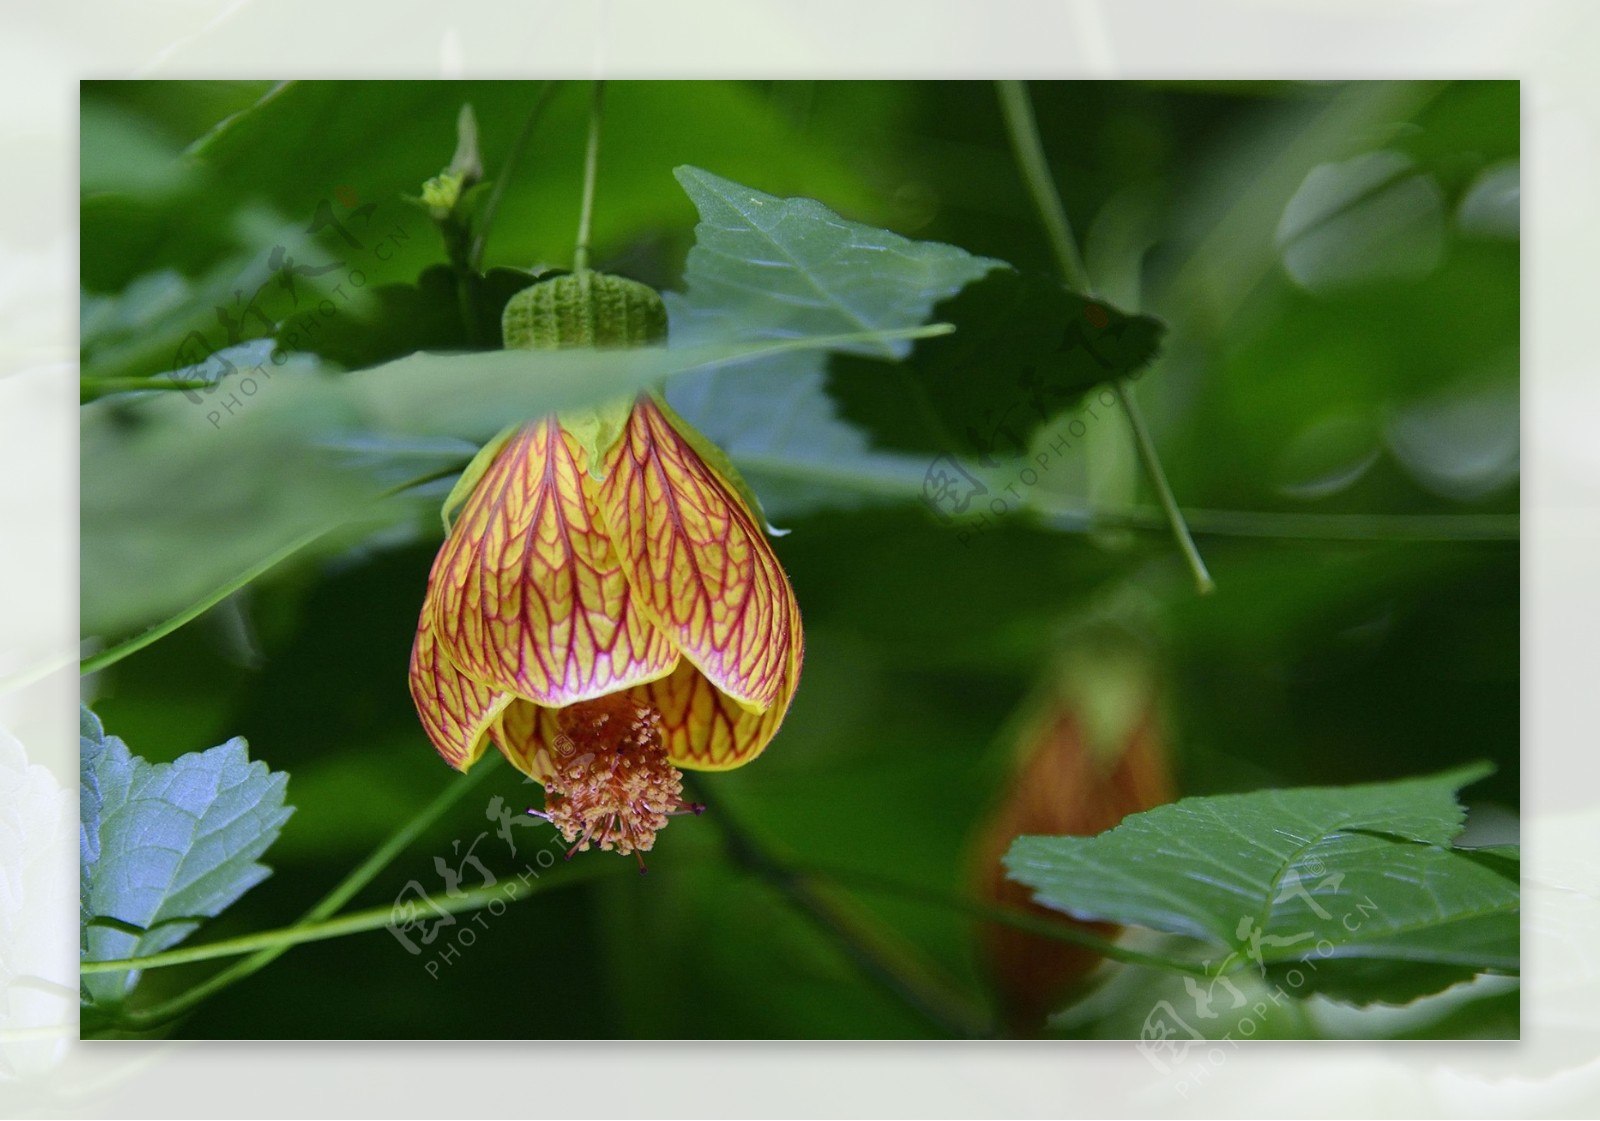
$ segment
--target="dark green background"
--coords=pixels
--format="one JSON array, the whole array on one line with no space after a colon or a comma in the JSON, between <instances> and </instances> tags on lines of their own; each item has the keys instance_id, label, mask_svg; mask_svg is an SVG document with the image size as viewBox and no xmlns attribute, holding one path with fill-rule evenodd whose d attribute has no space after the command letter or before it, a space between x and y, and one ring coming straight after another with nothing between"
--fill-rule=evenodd
<instances>
[{"instance_id":1,"label":"dark green background","mask_svg":"<svg viewBox=\"0 0 1600 1121\"><path fill-rule=\"evenodd\" d=\"M964 882L967 841L1005 769L1008 720L1062 649L1094 656L1093 617L1132 637L1157 680L1172 762L1184 793L1383 779L1489 758L1499 772L1466 795L1486 822L1519 804L1518 476L1490 461L1516 429L1519 249L1516 233L1478 223L1464 200L1519 153L1519 86L1489 82L1428 85L1040 83L1030 87L1052 169L1105 295L1169 323L1165 354L1139 387L1173 485L1195 523L1220 593L1201 600L1160 524L1094 532L1017 518L965 545L916 505L810 512L774 544L801 601L809 637L803 684L781 736L754 766L703 781L716 806L783 855L953 891ZM304 946L206 1005L175 1030L193 1037L915 1037L940 1031L872 984L764 883L728 862L708 821L673 823L640 878L630 862L590 853L547 874L553 889L473 927L476 940L434 978L384 931ZM538 83L307 83L255 104L264 83L85 83L83 88L82 266L86 377L162 373L183 333L231 299L231 279L341 187L406 218L416 233L372 280L403 285L443 258L424 215L399 201L450 160L459 105L474 104L492 178L537 91ZM191 626L91 680L87 695L109 731L154 761L244 735L254 756L288 772L293 817L267 858L275 874L199 935L208 939L288 924L452 777L424 739L405 687L407 657L439 525L421 508L412 524L285 566ZM1053 263L1012 158L989 83L614 83L609 90L596 222L598 266L676 288L696 216L670 175L685 162L778 195L809 195L850 217L1045 272ZM570 264L586 100L579 83L558 92L505 196L486 263L517 268ZM1322 217L1325 235L1357 250L1355 275L1340 286L1286 270L1277 230L1307 168L1382 152L1401 155L1405 170ZM355 901L384 906L411 880L438 891L434 859L491 827L483 811L495 793L520 810L538 795L504 766ZM370 361L458 338L459 319L400 292L379 314L341 320L325 347L340 362ZM863 892L858 900L987 1005L971 921L950 910ZM1400 423L1431 441L1446 482L1395 450ZM210 966L154 971L141 984L151 997L189 985ZM492 832L476 850L500 876L519 868ZM1333 515L1384 515L1356 532ZM531 828L516 835L529 852L548 838ZM204 540L173 543L173 565ZM905 446L887 415L879 439Z\"/></svg>"}]
</instances>

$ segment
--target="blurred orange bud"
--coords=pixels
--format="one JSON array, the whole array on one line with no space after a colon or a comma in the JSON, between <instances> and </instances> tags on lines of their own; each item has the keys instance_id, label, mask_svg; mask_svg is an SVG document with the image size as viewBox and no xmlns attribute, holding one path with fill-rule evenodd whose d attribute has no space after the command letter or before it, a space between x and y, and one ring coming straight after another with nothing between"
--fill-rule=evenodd
<instances>
[{"instance_id":1,"label":"blurred orange bud","mask_svg":"<svg viewBox=\"0 0 1600 1121\"><path fill-rule=\"evenodd\" d=\"M1075 659L1062 675L1060 682L1022 723L1011 765L997 804L981 822L971 847L973 892L981 901L1069 927L1112 937L1118 928L1109 924L1078 923L1034 902L1030 889L1007 878L1000 859L1018 835L1095 835L1115 826L1126 816L1172 800L1174 795L1152 681L1140 662L1111 656L1103 660ZM1012 1035L1039 1036L1050 1013L1058 1009L1067 990L1099 964L1100 956L1087 949L991 921L980 930L980 953L1003 1004L1003 1013Z\"/></svg>"}]
</instances>

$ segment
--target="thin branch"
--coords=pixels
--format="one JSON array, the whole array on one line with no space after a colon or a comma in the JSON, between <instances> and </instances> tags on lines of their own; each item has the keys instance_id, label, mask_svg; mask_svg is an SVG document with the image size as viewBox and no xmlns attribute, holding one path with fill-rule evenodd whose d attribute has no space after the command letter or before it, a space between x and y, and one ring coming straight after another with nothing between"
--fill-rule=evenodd
<instances>
[{"instance_id":1,"label":"thin branch","mask_svg":"<svg viewBox=\"0 0 1600 1121\"><path fill-rule=\"evenodd\" d=\"M1086 294L1092 294L1091 283L1045 157L1037 124L1026 89L1020 81L999 81L997 87L1010 141L1021 172L1044 225L1067 285L1074 290Z\"/></svg>"},{"instance_id":2,"label":"thin branch","mask_svg":"<svg viewBox=\"0 0 1600 1121\"><path fill-rule=\"evenodd\" d=\"M574 273L584 273L589 267L591 227L597 175L599 145L602 119L602 109L604 82L597 79L593 84L592 98L585 159L582 199L574 259Z\"/></svg>"},{"instance_id":3,"label":"thin branch","mask_svg":"<svg viewBox=\"0 0 1600 1121\"><path fill-rule=\"evenodd\" d=\"M1202 509L1190 507L1185 512L1186 521L1197 535L1309 541L1367 541L1405 543L1450 542L1514 542L1520 539L1520 517L1515 514L1329 514L1310 512ZM1055 527L1085 530L1095 526L1153 530L1167 527L1163 511L1151 508L1072 510L1034 504L1033 508Z\"/></svg>"},{"instance_id":4,"label":"thin branch","mask_svg":"<svg viewBox=\"0 0 1600 1121\"><path fill-rule=\"evenodd\" d=\"M1173 533L1189 565L1199 594L1206 595L1215 592L1216 586L1196 545L1189 527L1178 505L1140 409L1126 380L1115 382L1115 389L1127 415L1141 460L1155 488L1161 505Z\"/></svg>"},{"instance_id":5,"label":"thin branch","mask_svg":"<svg viewBox=\"0 0 1600 1121\"><path fill-rule=\"evenodd\" d=\"M1092 285L1043 153L1042 141L1026 90L1020 82L1004 81L997 83L1010 141L1026 184L1045 228L1067 286L1088 295L1093 295ZM1205 565L1172 492L1158 454L1139 409L1125 382L1120 379L1115 386L1129 419L1143 466L1155 487L1174 536L1192 571L1198 593L1211 594L1216 587Z\"/></svg>"}]
</instances>

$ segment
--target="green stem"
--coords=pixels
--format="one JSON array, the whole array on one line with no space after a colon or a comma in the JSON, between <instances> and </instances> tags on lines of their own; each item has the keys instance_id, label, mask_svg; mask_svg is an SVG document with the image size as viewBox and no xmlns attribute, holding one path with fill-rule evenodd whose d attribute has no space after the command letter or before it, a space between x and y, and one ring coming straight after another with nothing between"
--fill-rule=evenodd
<instances>
[{"instance_id":1,"label":"green stem","mask_svg":"<svg viewBox=\"0 0 1600 1121\"><path fill-rule=\"evenodd\" d=\"M80 403L86 403L108 395L125 392L188 390L211 389L215 383L200 379L173 379L162 376L149 377L131 376L109 376L100 378L85 378L80 380Z\"/></svg>"},{"instance_id":2,"label":"green stem","mask_svg":"<svg viewBox=\"0 0 1600 1121\"><path fill-rule=\"evenodd\" d=\"M1128 382L1121 380L1115 383L1115 389L1127 415L1141 460L1157 492L1158 498L1175 538L1189 565L1199 594L1208 595L1216 591L1216 586L1196 545L1189 527L1176 501L1155 446Z\"/></svg>"},{"instance_id":3,"label":"green stem","mask_svg":"<svg viewBox=\"0 0 1600 1121\"><path fill-rule=\"evenodd\" d=\"M392 906L354 912L322 921L295 925L192 947L171 950L139 958L84 963L79 970L83 974L162 968L240 955L274 947L286 948L307 942L325 940L387 927L395 920ZM531 886L516 878L464 892L456 897L426 897L416 902L439 913L453 914L481 909L499 898L508 903L519 901L546 886L536 880ZM588 880L613 868L613 862L589 861L579 869L562 875L553 886L559 887Z\"/></svg>"},{"instance_id":4,"label":"green stem","mask_svg":"<svg viewBox=\"0 0 1600 1121\"><path fill-rule=\"evenodd\" d=\"M589 270L591 229L598 163L598 156L602 117L604 82L598 80L593 83L592 98L584 167L584 175L580 216L574 256L574 272L583 273Z\"/></svg>"},{"instance_id":5,"label":"green stem","mask_svg":"<svg viewBox=\"0 0 1600 1121\"><path fill-rule=\"evenodd\" d=\"M481 274L487 240L512 172L524 152L536 126L557 87L553 80L546 80L543 85L510 148L491 188L478 221L468 254L468 261L473 271Z\"/></svg>"},{"instance_id":6,"label":"green stem","mask_svg":"<svg viewBox=\"0 0 1600 1121\"><path fill-rule=\"evenodd\" d=\"M322 527L294 540L228 581L212 593L176 614L133 637L81 660L79 673L88 674L105 668L167 636L199 616L224 599L343 524L339 523Z\"/></svg>"},{"instance_id":7,"label":"green stem","mask_svg":"<svg viewBox=\"0 0 1600 1121\"><path fill-rule=\"evenodd\" d=\"M1002 81L997 83L1000 101L1014 155L1050 239L1051 245L1069 288L1092 295L1092 286L1044 154L1041 138L1026 89L1020 81Z\"/></svg>"},{"instance_id":8,"label":"green stem","mask_svg":"<svg viewBox=\"0 0 1600 1121\"><path fill-rule=\"evenodd\" d=\"M479 763L470 775L447 785L433 801L380 845L353 871L303 916L293 929L319 924L328 919L369 883L421 834L495 769L496 755L492 755ZM183 1014L217 992L252 975L273 962L295 943L286 941L266 946L247 958L173 998L149 1008L127 1012L121 1018L122 1024L136 1030L155 1025Z\"/></svg>"},{"instance_id":9,"label":"green stem","mask_svg":"<svg viewBox=\"0 0 1600 1121\"><path fill-rule=\"evenodd\" d=\"M81 660L79 674L88 674L107 667L150 645L180 628L303 549L347 523L351 518L342 518L290 542L181 611L133 637ZM406 482L379 493L377 500L382 501L415 487L459 473L460 467L450 467Z\"/></svg>"},{"instance_id":10,"label":"green stem","mask_svg":"<svg viewBox=\"0 0 1600 1121\"><path fill-rule=\"evenodd\" d=\"M1054 254L1068 287L1092 296L1093 287L1075 241L1064 208L1045 159L1041 137L1025 88L1019 81L998 82L1000 100L1009 135L1022 175L1048 234ZM1116 390L1125 408L1144 468L1151 479L1174 536L1189 565L1199 594L1211 594L1216 588L1174 497L1144 419L1124 380L1117 381Z\"/></svg>"}]
</instances>

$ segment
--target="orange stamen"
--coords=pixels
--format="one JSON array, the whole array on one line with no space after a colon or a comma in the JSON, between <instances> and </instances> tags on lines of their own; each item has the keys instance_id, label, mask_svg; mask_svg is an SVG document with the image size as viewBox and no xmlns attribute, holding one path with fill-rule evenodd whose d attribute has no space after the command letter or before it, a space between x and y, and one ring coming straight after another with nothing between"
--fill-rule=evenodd
<instances>
[{"instance_id":1,"label":"orange stamen","mask_svg":"<svg viewBox=\"0 0 1600 1121\"><path fill-rule=\"evenodd\" d=\"M699 813L703 808L682 798L682 775L669 761L662 743L660 710L622 694L613 694L564 707L559 713L553 772L546 782L546 810L538 815L549 819L572 845L568 856L593 846L625 854L649 851L668 816L685 812Z\"/></svg>"}]
</instances>

